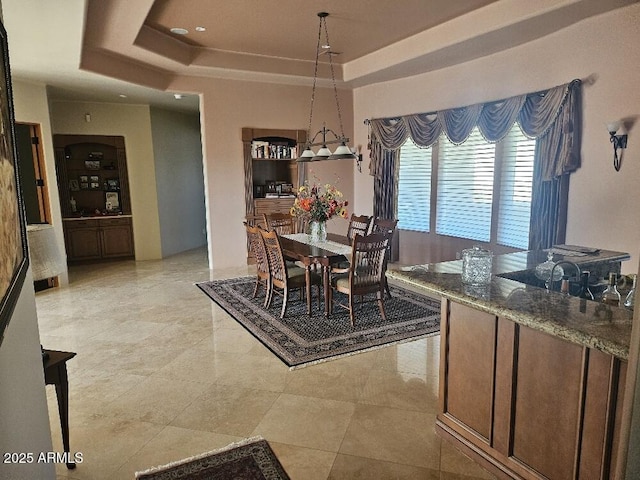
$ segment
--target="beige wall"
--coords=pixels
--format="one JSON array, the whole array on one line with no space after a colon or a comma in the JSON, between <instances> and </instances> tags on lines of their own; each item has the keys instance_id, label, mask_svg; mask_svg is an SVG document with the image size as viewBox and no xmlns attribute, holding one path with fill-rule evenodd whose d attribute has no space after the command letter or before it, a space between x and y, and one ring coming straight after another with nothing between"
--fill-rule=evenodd
<instances>
[{"instance_id":1,"label":"beige wall","mask_svg":"<svg viewBox=\"0 0 640 480\"><path fill-rule=\"evenodd\" d=\"M0 433L0 452L44 452L52 450L52 446L40 348L40 342L32 276L29 268L17 303L4 336L0 350ZM16 121L41 124L44 153L46 158L53 158L46 94L43 86L17 82L13 84ZM0 466L0 478L34 478L55 479L55 469L53 464L10 465L3 462ZM52 219L59 241L63 244L58 197L56 192L51 199ZM47 178L55 185L55 168L47 162ZM66 270L60 277L61 282L67 282Z\"/></svg>"},{"instance_id":2,"label":"beige wall","mask_svg":"<svg viewBox=\"0 0 640 480\"><path fill-rule=\"evenodd\" d=\"M15 116L16 121L23 123L39 124L42 136L41 140L44 157L45 170L48 187L51 212L51 223L54 227L58 244L61 252L65 252L59 197L57 185L49 109L45 85L17 81L12 84L13 89ZM60 285L68 284L68 275L65 261L64 270L59 277Z\"/></svg>"},{"instance_id":3,"label":"beige wall","mask_svg":"<svg viewBox=\"0 0 640 480\"><path fill-rule=\"evenodd\" d=\"M307 87L214 79L183 78L176 81L170 90L201 92L201 117L205 179L205 194L207 210L210 266L220 268L242 265L246 262L246 235L242 222L245 216L243 147L241 133L242 127L285 129L306 129L308 125L311 88ZM339 185L348 200L353 199L353 161L331 161L309 167L321 182L334 182L338 176ZM339 130L335 103L332 90L323 89L317 93L312 130L312 134L320 128L325 120L328 128ZM345 129L349 129L353 122L351 109L352 101L350 92L340 91L341 105ZM346 222L340 218L329 222L329 231L346 232Z\"/></svg>"},{"instance_id":4,"label":"beige wall","mask_svg":"<svg viewBox=\"0 0 640 480\"><path fill-rule=\"evenodd\" d=\"M125 142L131 199L136 260L161 259L161 244L154 160L151 129L150 110L148 106L140 105L126 105L103 103L69 102L52 101L51 106L51 121L53 134L121 135L125 137ZM91 122L85 122L85 116L88 112L91 116Z\"/></svg>"},{"instance_id":5,"label":"beige wall","mask_svg":"<svg viewBox=\"0 0 640 480\"><path fill-rule=\"evenodd\" d=\"M0 452L31 452L37 456L38 452L52 451L52 445L41 355L35 300L31 270L29 269L23 287L0 348ZM0 478L7 479L56 479L54 464L37 463L12 465L0 461Z\"/></svg>"},{"instance_id":6,"label":"beige wall","mask_svg":"<svg viewBox=\"0 0 640 480\"><path fill-rule=\"evenodd\" d=\"M621 171L616 173L612 165L612 151L605 125L607 121L629 117L637 118L640 113L640 91L637 84L640 73L640 5L633 5L579 23L562 31L525 45L467 63L422 75L356 89L354 93L354 110L356 143L366 144L367 132L361 120L437 110L477 103L544 89L568 82L573 79L592 77L596 81L584 85L584 108L582 166L571 178L567 234L567 242L629 252L633 259L623 264L624 273L635 273L638 269L638 255L640 251L640 220L636 209L640 202L640 124L630 131L628 147ZM373 182L369 175L355 176L356 208L365 212L371 205Z\"/></svg>"},{"instance_id":7,"label":"beige wall","mask_svg":"<svg viewBox=\"0 0 640 480\"><path fill-rule=\"evenodd\" d=\"M151 108L151 121L156 178L156 187L159 194L157 201L160 220L162 255L164 257L206 245L205 225L204 184L202 162L202 153L199 117L198 113L185 113L156 108Z\"/></svg>"}]
</instances>

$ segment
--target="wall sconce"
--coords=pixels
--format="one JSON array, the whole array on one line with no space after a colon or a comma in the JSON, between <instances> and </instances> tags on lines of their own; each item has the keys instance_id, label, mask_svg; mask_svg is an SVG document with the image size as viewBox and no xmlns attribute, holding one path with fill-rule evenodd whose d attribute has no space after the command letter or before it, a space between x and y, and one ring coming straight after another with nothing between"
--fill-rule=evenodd
<instances>
[{"instance_id":1,"label":"wall sconce","mask_svg":"<svg viewBox=\"0 0 640 480\"><path fill-rule=\"evenodd\" d=\"M356 161L358 172L361 173L362 171L361 165L363 158L363 156L361 152L362 150L362 145L358 145L357 150L354 148L351 149L353 154L356 156Z\"/></svg>"},{"instance_id":2,"label":"wall sconce","mask_svg":"<svg viewBox=\"0 0 640 480\"><path fill-rule=\"evenodd\" d=\"M613 145L614 153L614 167L616 171L619 171L621 167L621 163L622 155L618 156L618 149L626 149L627 145L627 134L617 135L618 130L622 127L622 121L616 121L607 123L607 129L610 135L610 141Z\"/></svg>"}]
</instances>

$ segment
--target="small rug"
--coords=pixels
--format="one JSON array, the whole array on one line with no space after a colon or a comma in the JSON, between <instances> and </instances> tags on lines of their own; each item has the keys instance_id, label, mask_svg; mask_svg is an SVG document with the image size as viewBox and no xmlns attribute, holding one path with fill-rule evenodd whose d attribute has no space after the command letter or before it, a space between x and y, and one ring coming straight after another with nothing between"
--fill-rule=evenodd
<instances>
[{"instance_id":1,"label":"small rug","mask_svg":"<svg viewBox=\"0 0 640 480\"><path fill-rule=\"evenodd\" d=\"M298 290L292 293L284 320L279 318L283 297L275 295L269 310L263 308L264 288L256 299L252 297L256 277L243 277L232 279L203 282L196 285L292 369L423 337L438 334L440 326L440 302L390 284L392 297L385 300L386 321L382 320L376 301L356 306L355 327L351 326L348 311L336 306L332 315L326 318L317 303L316 288L312 289L313 299L311 317L306 313L306 302L300 300ZM345 303L347 297L337 292L335 300Z\"/></svg>"},{"instance_id":2,"label":"small rug","mask_svg":"<svg viewBox=\"0 0 640 480\"><path fill-rule=\"evenodd\" d=\"M135 479L145 480L224 480L228 479L241 480L290 480L286 473L266 441L260 437L253 437L244 441L235 443L218 450L141 472L136 472Z\"/></svg>"}]
</instances>

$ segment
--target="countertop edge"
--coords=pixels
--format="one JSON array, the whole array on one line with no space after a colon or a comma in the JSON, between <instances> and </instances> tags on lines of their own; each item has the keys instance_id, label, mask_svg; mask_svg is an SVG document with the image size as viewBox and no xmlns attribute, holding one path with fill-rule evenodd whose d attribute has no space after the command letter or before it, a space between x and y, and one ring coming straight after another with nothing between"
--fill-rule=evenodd
<instances>
[{"instance_id":1,"label":"countertop edge","mask_svg":"<svg viewBox=\"0 0 640 480\"><path fill-rule=\"evenodd\" d=\"M595 349L614 356L624 361L628 360L629 349L625 346L573 328L549 321L529 313L497 305L488 301L462 294L458 292L449 290L438 284L425 281L417 281L409 277L401 271L395 270L387 270L387 276L391 279L402 282L424 291L456 302L486 313L504 318L519 324L573 343ZM513 280L501 279L508 282L516 282Z\"/></svg>"}]
</instances>

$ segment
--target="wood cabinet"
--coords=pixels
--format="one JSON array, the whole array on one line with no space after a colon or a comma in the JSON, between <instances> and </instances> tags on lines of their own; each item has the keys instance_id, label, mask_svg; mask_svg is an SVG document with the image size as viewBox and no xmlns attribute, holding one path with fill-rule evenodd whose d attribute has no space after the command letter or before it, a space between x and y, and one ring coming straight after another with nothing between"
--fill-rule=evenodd
<instances>
[{"instance_id":1,"label":"wood cabinet","mask_svg":"<svg viewBox=\"0 0 640 480\"><path fill-rule=\"evenodd\" d=\"M118 136L78 135L54 135L55 160L68 262L112 259L133 258L134 254L131 209L124 137Z\"/></svg>"},{"instance_id":2,"label":"wood cabinet","mask_svg":"<svg viewBox=\"0 0 640 480\"><path fill-rule=\"evenodd\" d=\"M262 219L263 214L276 213L289 213L295 199L291 197L286 198L271 198L255 199L255 215L261 219Z\"/></svg>"},{"instance_id":3,"label":"wood cabinet","mask_svg":"<svg viewBox=\"0 0 640 480\"><path fill-rule=\"evenodd\" d=\"M267 193L274 194L278 193L276 189L278 185L291 185L292 190L296 189L305 177L305 169L304 164L298 164L296 157L302 150L307 139L307 131L301 130L242 128L242 139L244 147L245 199L245 221L252 225L262 223L263 213L288 213L295 199L290 197L265 198ZM247 260L249 264L254 262L253 255L248 251ZM271 184L273 191L268 191Z\"/></svg>"},{"instance_id":4,"label":"wood cabinet","mask_svg":"<svg viewBox=\"0 0 640 480\"><path fill-rule=\"evenodd\" d=\"M65 218L83 215L87 216L97 214L110 213L131 214L124 136L74 135L53 135L54 143L56 167L62 214Z\"/></svg>"},{"instance_id":5,"label":"wood cabinet","mask_svg":"<svg viewBox=\"0 0 640 480\"><path fill-rule=\"evenodd\" d=\"M533 479L612 479L616 456L626 363L608 354L572 343L513 322L445 299L443 305L439 408L436 425L437 431L500 478Z\"/></svg>"},{"instance_id":6,"label":"wood cabinet","mask_svg":"<svg viewBox=\"0 0 640 480\"><path fill-rule=\"evenodd\" d=\"M131 217L115 217L111 218L68 219L63 222L68 261L72 262L92 260L99 260L115 258L133 258L134 253Z\"/></svg>"}]
</instances>

